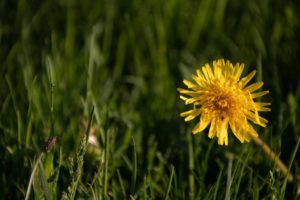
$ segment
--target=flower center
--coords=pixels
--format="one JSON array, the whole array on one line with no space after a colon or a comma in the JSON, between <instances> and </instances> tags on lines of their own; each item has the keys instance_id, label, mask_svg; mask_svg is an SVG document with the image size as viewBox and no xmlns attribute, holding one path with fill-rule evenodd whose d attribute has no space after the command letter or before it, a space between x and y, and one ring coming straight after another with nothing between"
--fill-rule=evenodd
<instances>
[{"instance_id":1,"label":"flower center","mask_svg":"<svg viewBox=\"0 0 300 200\"><path fill-rule=\"evenodd\" d=\"M225 93L226 94L215 93L211 99L210 104L210 106L209 106L212 112L216 114L215 115L220 117L223 120L226 116L230 115L230 113L234 112L233 110L235 106L235 101L229 94Z\"/></svg>"},{"instance_id":2,"label":"flower center","mask_svg":"<svg viewBox=\"0 0 300 200\"><path fill-rule=\"evenodd\" d=\"M228 107L228 103L227 100L223 99L220 100L215 103L215 106L219 108L219 109L223 109L222 110L227 108Z\"/></svg>"},{"instance_id":3,"label":"flower center","mask_svg":"<svg viewBox=\"0 0 300 200\"><path fill-rule=\"evenodd\" d=\"M205 105L204 111L205 109L206 111L205 112L211 113L213 116L223 120L228 117L238 114L239 110L245 105L241 104L240 98L238 98L237 94L239 94L239 91L232 87L226 88L214 85L214 86L210 88L209 93L208 91L206 102L201 105Z\"/></svg>"},{"instance_id":4,"label":"flower center","mask_svg":"<svg viewBox=\"0 0 300 200\"><path fill-rule=\"evenodd\" d=\"M227 115L231 108L231 106L232 108L230 99L227 95L223 95L219 96L219 95L214 97L211 103L212 106L211 107L217 115L222 115L222 117L225 117Z\"/></svg>"}]
</instances>

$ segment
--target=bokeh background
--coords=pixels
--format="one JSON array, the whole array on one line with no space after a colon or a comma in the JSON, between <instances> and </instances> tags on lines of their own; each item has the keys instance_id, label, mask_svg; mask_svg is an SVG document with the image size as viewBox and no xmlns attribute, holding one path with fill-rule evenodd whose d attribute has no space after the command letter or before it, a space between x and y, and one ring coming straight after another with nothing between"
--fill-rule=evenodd
<instances>
[{"instance_id":1,"label":"bokeh background","mask_svg":"<svg viewBox=\"0 0 300 200\"><path fill-rule=\"evenodd\" d=\"M90 110L94 106L93 131L98 141L98 146L88 145L81 177L76 193L76 199L164 199L300 199L299 154L296 147L300 134L300 111L298 103L300 98L300 37L299 3L295 1L273 1L203 0L199 1L117 0L84 1L66 0L21 0L17 1L1 0L0 6L0 195L4 199L22 199L25 195L33 164L42 144L51 135L58 135L58 142L52 151L43 157L31 193L31 198L59 199L67 189L74 175L72 171ZM195 122L185 123L178 114L187 109L178 96L177 87L183 87L182 79L190 79L191 74L203 65L221 58L246 64L244 74L257 69L256 81L264 80L264 88L271 93L262 100L272 102L272 113L262 113L269 121L267 129L256 127L261 137L287 165L291 164L291 171L295 177L294 182L286 184L284 176L277 171L272 160L265 156L259 147L252 143L242 144L230 134L228 147L218 146L215 140L207 139L207 132L192 136L191 129ZM105 180L107 184L107 191L102 190ZM109 155L104 160L105 148Z\"/></svg>"}]
</instances>

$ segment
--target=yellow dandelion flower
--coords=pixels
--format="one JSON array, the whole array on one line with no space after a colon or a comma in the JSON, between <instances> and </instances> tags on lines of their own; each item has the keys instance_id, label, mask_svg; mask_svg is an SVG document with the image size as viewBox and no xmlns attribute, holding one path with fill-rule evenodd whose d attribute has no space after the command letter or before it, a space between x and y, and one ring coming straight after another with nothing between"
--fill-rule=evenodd
<instances>
[{"instance_id":1,"label":"yellow dandelion flower","mask_svg":"<svg viewBox=\"0 0 300 200\"><path fill-rule=\"evenodd\" d=\"M257 137L258 134L249 122L250 121L263 127L265 127L268 121L264 118L259 116L258 112L269 111L271 109L267 107L271 103L261 102L255 102L254 99L269 93L269 91L253 92L262 87L263 82L259 82L246 86L254 76L257 71L253 71L244 78L240 78L244 68L244 64L240 64L238 63L233 66L232 62L221 59L214 61L212 69L209 64L205 64L202 68L202 72L197 70L197 75L192 75L194 83L184 79L183 82L189 89L178 88L178 91L181 93L180 98L187 104L192 104L194 105L193 109L182 113L180 115L185 118L185 121L189 121L199 116L200 122L193 128L192 132L195 134L200 132L210 125L208 136L209 138L218 137L218 145L228 145L228 127L229 125L233 133L242 143L245 141L249 141L251 137Z\"/></svg>"}]
</instances>

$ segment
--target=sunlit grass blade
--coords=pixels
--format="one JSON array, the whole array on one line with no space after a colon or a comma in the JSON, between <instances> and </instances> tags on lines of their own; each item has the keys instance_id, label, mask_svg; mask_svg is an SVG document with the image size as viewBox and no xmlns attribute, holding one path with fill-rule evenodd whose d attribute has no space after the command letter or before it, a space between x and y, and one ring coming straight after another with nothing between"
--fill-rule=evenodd
<instances>
[{"instance_id":1,"label":"sunlit grass blade","mask_svg":"<svg viewBox=\"0 0 300 200\"><path fill-rule=\"evenodd\" d=\"M221 184L221 179L223 171L223 166L220 170L217 180L215 184L216 184L214 190L213 200L216 200L217 199L217 195L219 190L220 182Z\"/></svg>"},{"instance_id":2,"label":"sunlit grass blade","mask_svg":"<svg viewBox=\"0 0 300 200\"><path fill-rule=\"evenodd\" d=\"M290 172L292 165L294 161L296 155L299 148L300 142L300 138L299 136L297 143L291 156L288 168L289 173ZM284 182L281 188L280 189L280 195L281 193L280 199L284 199L284 196L285 192L288 179L288 174L287 174L284 180Z\"/></svg>"},{"instance_id":3,"label":"sunlit grass blade","mask_svg":"<svg viewBox=\"0 0 300 200\"><path fill-rule=\"evenodd\" d=\"M136 184L137 172L137 155L135 142L133 136L132 138L132 142L133 148L132 152L133 160L133 166L131 180L131 187L130 192L131 190L131 195L134 195L135 191Z\"/></svg>"},{"instance_id":4,"label":"sunlit grass blade","mask_svg":"<svg viewBox=\"0 0 300 200\"><path fill-rule=\"evenodd\" d=\"M126 198L126 192L122 178L120 173L119 169L117 169L117 173L120 186L122 194L124 199Z\"/></svg>"},{"instance_id":5,"label":"sunlit grass blade","mask_svg":"<svg viewBox=\"0 0 300 200\"><path fill-rule=\"evenodd\" d=\"M167 189L165 195L164 200L166 200L170 198L168 197L171 189L174 173L174 166L172 166L171 169L171 174L169 180Z\"/></svg>"},{"instance_id":6,"label":"sunlit grass blade","mask_svg":"<svg viewBox=\"0 0 300 200\"><path fill-rule=\"evenodd\" d=\"M107 184L108 186L108 168L109 164L108 166L109 156L109 137L112 132L110 128L109 130L105 131L105 142L104 146L105 144L104 161L104 177L103 184L104 182L103 191L103 195L104 199L107 199L108 198L107 194L108 196Z\"/></svg>"}]
</instances>

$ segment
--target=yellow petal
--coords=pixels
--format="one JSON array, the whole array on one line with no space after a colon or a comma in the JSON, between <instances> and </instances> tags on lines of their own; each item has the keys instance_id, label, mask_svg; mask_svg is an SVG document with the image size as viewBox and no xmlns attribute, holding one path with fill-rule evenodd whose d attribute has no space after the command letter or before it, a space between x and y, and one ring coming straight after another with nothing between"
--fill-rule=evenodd
<instances>
[{"instance_id":1,"label":"yellow petal","mask_svg":"<svg viewBox=\"0 0 300 200\"><path fill-rule=\"evenodd\" d=\"M200 109L196 109L188 111L187 111L183 113L182 113L179 115L183 117L186 116L184 120L187 122L187 121L191 121L192 120L196 117L201 114L202 110Z\"/></svg>"},{"instance_id":2,"label":"yellow petal","mask_svg":"<svg viewBox=\"0 0 300 200\"><path fill-rule=\"evenodd\" d=\"M200 70L196 70L197 76L201 79L199 80L204 80L204 77Z\"/></svg>"},{"instance_id":3,"label":"yellow petal","mask_svg":"<svg viewBox=\"0 0 300 200\"><path fill-rule=\"evenodd\" d=\"M213 65L217 65L221 67L221 66L225 66L225 60L223 59L219 59L215 61L213 61Z\"/></svg>"},{"instance_id":4,"label":"yellow petal","mask_svg":"<svg viewBox=\"0 0 300 200\"><path fill-rule=\"evenodd\" d=\"M214 76L217 80L218 79L221 77L222 72L221 68L217 65L214 65L213 68L214 72Z\"/></svg>"},{"instance_id":5,"label":"yellow petal","mask_svg":"<svg viewBox=\"0 0 300 200\"><path fill-rule=\"evenodd\" d=\"M189 115L194 115L199 113L200 114L201 113L201 109L194 109L180 113L181 118L182 117L185 117Z\"/></svg>"},{"instance_id":6,"label":"yellow petal","mask_svg":"<svg viewBox=\"0 0 300 200\"><path fill-rule=\"evenodd\" d=\"M191 98L186 101L186 104L190 104L193 103L195 105L200 104L201 105L204 101L205 103L206 98L202 97L204 96L198 96L200 97L195 97Z\"/></svg>"},{"instance_id":7,"label":"yellow petal","mask_svg":"<svg viewBox=\"0 0 300 200\"><path fill-rule=\"evenodd\" d=\"M181 100L182 99L184 101L186 101L188 98L184 96L181 95L179 96Z\"/></svg>"},{"instance_id":8,"label":"yellow petal","mask_svg":"<svg viewBox=\"0 0 300 200\"><path fill-rule=\"evenodd\" d=\"M248 129L248 134L251 134L247 136L249 136L249 140L251 137L258 137L258 133L256 131L252 126L251 124L248 124L247 131Z\"/></svg>"},{"instance_id":9,"label":"yellow petal","mask_svg":"<svg viewBox=\"0 0 300 200\"><path fill-rule=\"evenodd\" d=\"M230 76L232 76L233 66L230 62L230 61L227 60L223 70L224 77L227 79L229 79ZM238 62L237 65L239 65Z\"/></svg>"},{"instance_id":10,"label":"yellow petal","mask_svg":"<svg viewBox=\"0 0 300 200\"><path fill-rule=\"evenodd\" d=\"M206 64L207 71L208 71L211 78L211 79L215 79L214 72L214 71L213 67L210 67L210 65Z\"/></svg>"},{"instance_id":11,"label":"yellow petal","mask_svg":"<svg viewBox=\"0 0 300 200\"><path fill-rule=\"evenodd\" d=\"M218 142L219 145L223 145L225 142L225 145L228 145L228 118L226 118L222 120L217 120L217 125L216 123L217 128L217 132Z\"/></svg>"},{"instance_id":12,"label":"yellow petal","mask_svg":"<svg viewBox=\"0 0 300 200\"><path fill-rule=\"evenodd\" d=\"M212 119L210 127L208 136L209 138L213 138L216 134L216 124L215 119Z\"/></svg>"},{"instance_id":13,"label":"yellow petal","mask_svg":"<svg viewBox=\"0 0 300 200\"><path fill-rule=\"evenodd\" d=\"M271 103L267 103L255 102L255 107L257 111L268 112L266 111L271 111L271 109L266 107L267 106L271 105Z\"/></svg>"},{"instance_id":14,"label":"yellow petal","mask_svg":"<svg viewBox=\"0 0 300 200\"><path fill-rule=\"evenodd\" d=\"M263 107L268 106L269 106L272 104L268 102L255 102L255 104L256 104Z\"/></svg>"},{"instance_id":15,"label":"yellow petal","mask_svg":"<svg viewBox=\"0 0 300 200\"><path fill-rule=\"evenodd\" d=\"M195 84L187 80L183 80L183 82L188 88L192 89L196 89L197 87Z\"/></svg>"},{"instance_id":16,"label":"yellow petal","mask_svg":"<svg viewBox=\"0 0 300 200\"><path fill-rule=\"evenodd\" d=\"M250 92L252 92L262 87L264 83L262 82L258 82L253 84L252 84L242 90L252 93Z\"/></svg>"},{"instance_id":17,"label":"yellow petal","mask_svg":"<svg viewBox=\"0 0 300 200\"><path fill-rule=\"evenodd\" d=\"M229 123L231 129L233 133L238 139L242 144L244 142L244 138L242 136L240 132L237 128L237 126L235 122L230 120Z\"/></svg>"},{"instance_id":18,"label":"yellow petal","mask_svg":"<svg viewBox=\"0 0 300 200\"><path fill-rule=\"evenodd\" d=\"M176 90L182 94L188 95L193 97L198 96L200 96L198 95L205 92L201 90L193 91L180 88L176 88L178 89Z\"/></svg>"},{"instance_id":19,"label":"yellow petal","mask_svg":"<svg viewBox=\"0 0 300 200\"><path fill-rule=\"evenodd\" d=\"M251 96L253 99L259 97L263 96L269 93L269 91L261 91L263 92L251 93Z\"/></svg>"},{"instance_id":20,"label":"yellow petal","mask_svg":"<svg viewBox=\"0 0 300 200\"><path fill-rule=\"evenodd\" d=\"M260 116L259 116L257 112L255 113L249 111L245 113L245 116L256 124L260 125L260 126L264 127L266 126L266 122L267 124L268 122L269 121L264 118Z\"/></svg>"},{"instance_id":21,"label":"yellow petal","mask_svg":"<svg viewBox=\"0 0 300 200\"><path fill-rule=\"evenodd\" d=\"M193 80L195 80L197 84L201 87L204 87L205 83L206 80L201 76L201 78L198 74L198 76L192 75Z\"/></svg>"},{"instance_id":22,"label":"yellow petal","mask_svg":"<svg viewBox=\"0 0 300 200\"><path fill-rule=\"evenodd\" d=\"M256 110L259 111L264 112L268 112L272 110L270 108L262 107L256 107Z\"/></svg>"},{"instance_id":23,"label":"yellow petal","mask_svg":"<svg viewBox=\"0 0 300 200\"><path fill-rule=\"evenodd\" d=\"M207 64L206 63L204 67L202 67L202 70L207 80L211 80L215 77L214 76L212 72L211 67Z\"/></svg>"},{"instance_id":24,"label":"yellow petal","mask_svg":"<svg viewBox=\"0 0 300 200\"><path fill-rule=\"evenodd\" d=\"M268 122L268 120L264 118L259 116L259 121L261 122L257 125L259 125L263 127L265 127Z\"/></svg>"},{"instance_id":25,"label":"yellow petal","mask_svg":"<svg viewBox=\"0 0 300 200\"><path fill-rule=\"evenodd\" d=\"M255 76L256 72L256 70L253 71L245 77L241 79L239 83L241 88L244 88L251 79Z\"/></svg>"},{"instance_id":26,"label":"yellow petal","mask_svg":"<svg viewBox=\"0 0 300 200\"><path fill-rule=\"evenodd\" d=\"M238 66L235 71L234 76L236 80L239 80L242 73L244 69L244 64L242 64Z\"/></svg>"},{"instance_id":27,"label":"yellow petal","mask_svg":"<svg viewBox=\"0 0 300 200\"><path fill-rule=\"evenodd\" d=\"M207 116L208 115L203 114L200 119L200 122L194 127L192 131L193 133L194 134L195 134L204 130L209 124L211 120L212 119Z\"/></svg>"}]
</instances>

